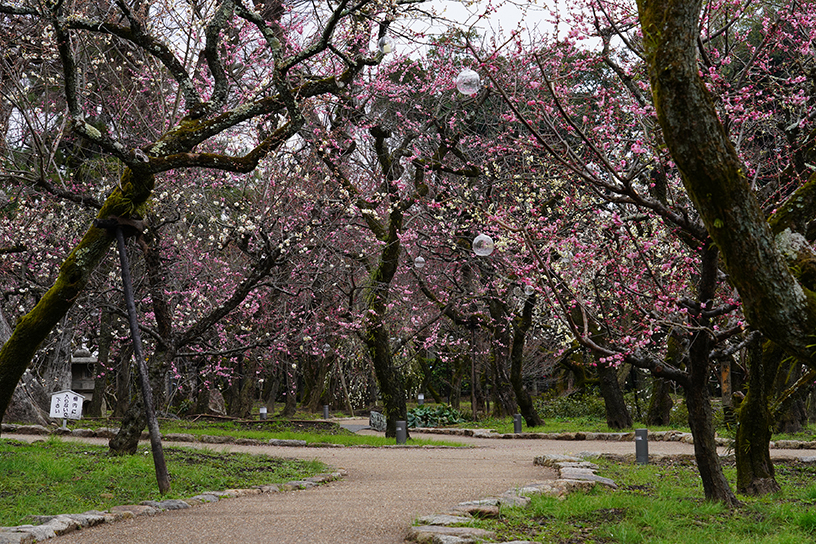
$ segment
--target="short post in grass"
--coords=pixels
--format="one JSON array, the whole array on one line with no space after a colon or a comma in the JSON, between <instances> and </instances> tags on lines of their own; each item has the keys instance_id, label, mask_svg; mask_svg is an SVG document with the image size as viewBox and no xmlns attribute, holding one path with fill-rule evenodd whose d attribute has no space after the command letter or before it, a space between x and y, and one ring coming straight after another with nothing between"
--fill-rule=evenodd
<instances>
[{"instance_id":1,"label":"short post in grass","mask_svg":"<svg viewBox=\"0 0 816 544\"><path fill-rule=\"evenodd\" d=\"M513 421L514 425L514 434L518 434L522 432L522 415L520 414L515 414L514 417Z\"/></svg>"},{"instance_id":2,"label":"short post in grass","mask_svg":"<svg viewBox=\"0 0 816 544\"><path fill-rule=\"evenodd\" d=\"M259 418L262 422L263 421L267 419L267 407L263 406L259 408Z\"/></svg>"},{"instance_id":3,"label":"short post in grass","mask_svg":"<svg viewBox=\"0 0 816 544\"><path fill-rule=\"evenodd\" d=\"M635 429L635 438L636 460L637 464L645 465L649 463L648 444L648 429Z\"/></svg>"},{"instance_id":4,"label":"short post in grass","mask_svg":"<svg viewBox=\"0 0 816 544\"><path fill-rule=\"evenodd\" d=\"M424 405L424 402L425 398L423 393L419 393L417 397L418 403L419 407L420 406Z\"/></svg>"},{"instance_id":5,"label":"short post in grass","mask_svg":"<svg viewBox=\"0 0 816 544\"><path fill-rule=\"evenodd\" d=\"M329 405L323 405L323 418L325 419L329 419Z\"/></svg>"},{"instance_id":6,"label":"short post in grass","mask_svg":"<svg viewBox=\"0 0 816 544\"><path fill-rule=\"evenodd\" d=\"M407 440L407 422L399 419L396 423L396 443L399 445L406 444Z\"/></svg>"}]
</instances>

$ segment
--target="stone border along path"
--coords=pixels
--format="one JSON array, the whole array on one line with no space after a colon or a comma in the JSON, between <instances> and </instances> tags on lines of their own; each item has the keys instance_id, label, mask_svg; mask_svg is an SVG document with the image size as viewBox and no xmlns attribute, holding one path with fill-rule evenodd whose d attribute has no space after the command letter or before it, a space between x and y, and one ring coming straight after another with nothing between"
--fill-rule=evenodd
<instances>
[{"instance_id":1,"label":"stone border along path","mask_svg":"<svg viewBox=\"0 0 816 544\"><path fill-rule=\"evenodd\" d=\"M599 483L616 490L617 486L612 480L595 474L599 467L586 459L596 457L587 453L576 457L552 454L534 458L534 464L555 469L557 474L556 480L544 482L533 482L524 486L510 489L498 496L459 503L446 513L420 517L415 525L410 528L406 536L406 541L421 544L470 544L487 539L494 540L496 536L493 532L478 528L462 526L471 522L475 518L500 518L502 507L527 507L531 502L531 495L545 495L560 497L577 490L589 491ZM536 544L531 541L511 541L502 544Z\"/></svg>"},{"instance_id":2,"label":"stone border along path","mask_svg":"<svg viewBox=\"0 0 816 544\"><path fill-rule=\"evenodd\" d=\"M625 442L634 441L635 431L611 433L589 432L531 433L497 433L491 429L476 429L421 428L411 430L415 433L493 439L514 439L572 441L602 441ZM199 442L208 444L264 445L306 447L373 447L371 446L348 446L326 443L308 443L302 440L290 440L272 439L265 441L256 439L236 438L226 435L196 435L184 433L169 433L161 436L164 442ZM43 435L53 434L79 438L101 438L110 439L118 432L118 428L81 429L64 429L57 427L52 429L39 425L17 425L3 423L2 434ZM669 430L671 431L648 431L648 442L679 442L693 446L693 438L691 433ZM816 441L779 440L770 442L770 449L783 449L790 450L801 449L816 450ZM717 436L715 442L718 447L728 448L733 446L733 440ZM149 435L144 431L141 438L146 441ZM425 448L444 447L448 446L420 446Z\"/></svg>"},{"instance_id":3,"label":"stone border along path","mask_svg":"<svg viewBox=\"0 0 816 544\"><path fill-rule=\"evenodd\" d=\"M347 475L342 469L334 472L321 474L301 480L291 481L281 484L258 485L248 489L233 489L221 491L205 491L186 500L171 499L160 501L144 501L137 505L125 505L115 506L105 511L92 510L79 514L65 514L49 516L31 516L36 525L32 524L13 527L0 527L0 544L30 544L70 533L74 531L107 523L112 523L140 516L151 516L167 511L188 509L195 505L216 502L223 499L260 494L284 492L311 488L321 484L339 479Z\"/></svg>"},{"instance_id":4,"label":"stone border along path","mask_svg":"<svg viewBox=\"0 0 816 544\"><path fill-rule=\"evenodd\" d=\"M500 434L479 429L413 430L414 434L434 433L443 438L478 446L470 449L441 446L393 446L382 448L350 447L305 447L301 441L271 441L299 458L318 458L331 466L350 466L352 477L342 470L327 476L319 490L280 495L299 498L269 501L273 488L211 493L210 499L244 496L232 506L233 501L220 502L185 516L206 519L194 523L207 526L192 538L187 527L174 542L212 542L225 532L224 526L234 522L242 530L243 542L328 543L340 542L401 543L406 530L411 534L417 531L403 524L407 515L429 526L438 525L441 518L417 517L442 510L478 492L489 498L463 503L453 509L458 517L507 504L523 502L519 497L538 493L561 494L599 482L608 486L615 483L594 474L593 465L581 465L586 458L602 456L623 462L634 462L633 444L633 433L540 433ZM106 513L86 512L87 525L125 519L122 529L82 531L59 539L68 542L109 542L118 538L130 542L174 541L167 535L187 523L170 510L201 501L171 501L116 507ZM690 434L669 431L650 434L652 460L679 454L690 459ZM201 442L184 445L202 447L279 455L269 450L268 443L255 440L236 440L230 445L221 445L232 437L204 437ZM779 441L772 455L809 463L816 462L816 451L800 452L806 456L779 451L782 445L799 449L814 448L815 442ZM18 433L21 439L32 439L31 434L51 433L47 427L3 425L3 433ZM76 529L83 525L79 515L36 517L42 527L63 522ZM88 438L101 432L79 429L59 432L69 439L105 444L101 438ZM32 531L0 533L0 544L36 541ZM570 446L565 440L577 440L582 448L602 450L579 453L576 458L540 454L546 451L564 453ZM441 533L423 541L448 544L473 542L458 535ZM556 477L540 482L542 474L533 470L534 466L557 468ZM136 522L160 511L156 505L169 512L149 522ZM381 506L384 514L372 523L370 509ZM279 532L270 540L264 528L274 524ZM164 439L187 440L193 435L167 435ZM315 482L304 485L291 481L293 488L312 488ZM534 438L538 440L483 440L487 438L500 439ZM329 483L343 475L343 484ZM134 535L132 525L140 526L140 532ZM430 456L426 449L436 449L438 453ZM415 468L403 475L403 466ZM511 486L504 494L490 495ZM430 486L426 494L422 485L425 481ZM278 527L287 515L292 519ZM373 465L385 467L369 471ZM314 527L321 522L329 527ZM229 537L235 539L235 528ZM116 430L104 430L103 435ZM526 485L533 478L539 480Z\"/></svg>"}]
</instances>

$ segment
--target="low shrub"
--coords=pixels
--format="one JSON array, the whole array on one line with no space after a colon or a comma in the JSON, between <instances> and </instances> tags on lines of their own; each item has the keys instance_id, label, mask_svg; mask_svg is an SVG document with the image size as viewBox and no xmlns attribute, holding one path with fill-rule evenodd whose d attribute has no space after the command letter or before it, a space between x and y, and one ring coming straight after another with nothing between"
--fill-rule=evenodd
<instances>
[{"instance_id":1,"label":"low shrub","mask_svg":"<svg viewBox=\"0 0 816 544\"><path fill-rule=\"evenodd\" d=\"M538 397L535 401L535 408L541 417L546 419L553 418L598 418L603 420L606 416L604 402L597 390L585 390L561 396L551 393Z\"/></svg>"},{"instance_id":2,"label":"low shrub","mask_svg":"<svg viewBox=\"0 0 816 544\"><path fill-rule=\"evenodd\" d=\"M408 416L407 424L409 428L426 427L434 427L459 424L464 421L461 413L457 410L449 405L434 406L426 405L422 405L408 411Z\"/></svg>"}]
</instances>

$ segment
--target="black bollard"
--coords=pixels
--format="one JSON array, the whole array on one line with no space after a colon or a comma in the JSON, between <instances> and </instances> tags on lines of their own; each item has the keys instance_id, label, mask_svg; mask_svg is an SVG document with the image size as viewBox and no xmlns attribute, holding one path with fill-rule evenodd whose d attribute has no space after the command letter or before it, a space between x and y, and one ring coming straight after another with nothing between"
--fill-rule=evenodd
<instances>
[{"instance_id":1,"label":"black bollard","mask_svg":"<svg viewBox=\"0 0 816 544\"><path fill-rule=\"evenodd\" d=\"M648 443L648 429L635 429L635 438L636 460L637 464L649 464Z\"/></svg>"},{"instance_id":2,"label":"black bollard","mask_svg":"<svg viewBox=\"0 0 816 544\"><path fill-rule=\"evenodd\" d=\"M514 433L518 434L522 432L522 415L520 414L515 414L514 417Z\"/></svg>"},{"instance_id":3,"label":"black bollard","mask_svg":"<svg viewBox=\"0 0 816 544\"><path fill-rule=\"evenodd\" d=\"M396 423L396 445L402 445L406 444L407 440L407 426L406 421L398 420Z\"/></svg>"}]
</instances>

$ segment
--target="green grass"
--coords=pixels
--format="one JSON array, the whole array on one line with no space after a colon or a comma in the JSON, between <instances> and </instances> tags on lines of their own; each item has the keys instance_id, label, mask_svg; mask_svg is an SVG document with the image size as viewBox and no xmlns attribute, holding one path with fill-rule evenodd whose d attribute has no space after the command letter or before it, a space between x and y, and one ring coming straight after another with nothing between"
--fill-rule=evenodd
<instances>
[{"instance_id":1,"label":"green grass","mask_svg":"<svg viewBox=\"0 0 816 544\"><path fill-rule=\"evenodd\" d=\"M523 423L522 432L552 433L567 432L623 432L618 429L612 429L607 426L605 419L591 416L575 416L573 417L552 417L544 420L546 425L532 428ZM491 417L473 421L467 421L455 427L464 428L486 428L493 429L499 433L513 433L513 421L512 417L496 418ZM816 424L810 423L801 432L793 434L775 433L772 440L790 440L811 441L816 440ZM681 432L690 432L688 425L655 426L636 421L628 431L639 428L647 428L652 432L673 430ZM733 437L735 431L727 429L723 424L716 429L720 436L727 437Z\"/></svg>"},{"instance_id":2,"label":"green grass","mask_svg":"<svg viewBox=\"0 0 816 544\"><path fill-rule=\"evenodd\" d=\"M215 436L227 436L265 441L272 439L303 440L310 444L336 444L348 446L368 446L377 447L395 444L395 439L371 435L359 435L342 428L335 423L322 421L311 423L307 421L289 420L245 421L234 420L163 420L159 422L161 435L174 434L190 434L196 436L208 435ZM85 419L68 423L69 428L85 428L118 427L118 421L102 419L93 420ZM409 440L407 445L427 446L465 446L454 442L422 438Z\"/></svg>"},{"instance_id":3,"label":"green grass","mask_svg":"<svg viewBox=\"0 0 816 544\"><path fill-rule=\"evenodd\" d=\"M591 417L566 417L564 418L553 418L546 420L544 426L528 427L523 421L522 432L539 433L584 432L627 432L616 429L612 429L607 426L606 421ZM503 418L487 418L475 422L469 421L456 426L463 428L486 428L493 429L499 433L512 433L514 429L512 417ZM676 430L683 432L689 432L688 427L666 426L667 427L648 426L650 431ZM635 422L629 431L638 428L646 428L647 425Z\"/></svg>"},{"instance_id":4,"label":"green grass","mask_svg":"<svg viewBox=\"0 0 816 544\"><path fill-rule=\"evenodd\" d=\"M248 438L266 441L270 439L303 440L310 444L338 444L348 446L376 446L394 445L396 440L382 436L359 435L331 423L314 426L293 421L282 420L262 422L221 422L172 420L174 421L162 421L160 426L162 434L175 433L184 433L198 435L232 436L236 438ZM408 445L435 445L456 446L456 444L446 441L427 439L410 439Z\"/></svg>"},{"instance_id":5,"label":"green grass","mask_svg":"<svg viewBox=\"0 0 816 544\"><path fill-rule=\"evenodd\" d=\"M322 462L285 459L266 456L165 447L164 451L171 480L171 493L163 497L158 494L152 457L148 447L140 447L135 456L110 456L107 448L50 438L45 441L27 443L0 439L0 526L12 526L27 523L26 515L52 515L66 513L80 513L91 509L102 510L121 504L137 504L144 500L160 500L164 498L186 498L205 491L248 487L300 479L328 470Z\"/></svg>"},{"instance_id":6,"label":"green grass","mask_svg":"<svg viewBox=\"0 0 816 544\"><path fill-rule=\"evenodd\" d=\"M734 510L702 500L703 493L698 473L691 463L675 463L659 466L622 465L601 461L599 474L614 479L620 488L615 491L598 487L590 493L573 493L564 499L536 496L528 509L514 508L503 510L502 520L478 521L478 526L496 531L500 538L507 541L515 539L559 543L686 544L725 542L732 544L789 544L816 541L816 484L812 483L816 474L816 468L802 465L779 465L777 477L784 490L772 496L760 498L740 497L743 506ZM734 468L726 468L726 474L733 484Z\"/></svg>"}]
</instances>

